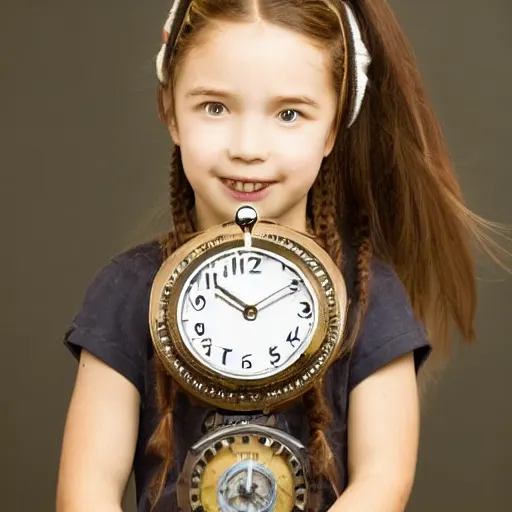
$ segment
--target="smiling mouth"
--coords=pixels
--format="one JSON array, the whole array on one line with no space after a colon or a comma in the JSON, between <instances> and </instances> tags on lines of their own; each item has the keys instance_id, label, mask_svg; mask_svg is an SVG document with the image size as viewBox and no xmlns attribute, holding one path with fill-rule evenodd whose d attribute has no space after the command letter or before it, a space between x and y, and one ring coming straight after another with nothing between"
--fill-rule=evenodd
<instances>
[{"instance_id":1,"label":"smiling mouth","mask_svg":"<svg viewBox=\"0 0 512 512\"><path fill-rule=\"evenodd\" d=\"M264 189L273 183L271 182L256 182L240 181L228 179L222 179L223 183L229 188L234 191L239 192L250 193L259 191Z\"/></svg>"}]
</instances>

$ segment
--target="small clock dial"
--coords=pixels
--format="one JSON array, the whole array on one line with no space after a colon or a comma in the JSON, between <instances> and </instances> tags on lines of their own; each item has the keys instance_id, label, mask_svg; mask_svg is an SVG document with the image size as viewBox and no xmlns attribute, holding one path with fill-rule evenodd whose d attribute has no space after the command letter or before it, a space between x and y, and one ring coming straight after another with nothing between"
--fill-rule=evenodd
<instances>
[{"instance_id":1,"label":"small clock dial","mask_svg":"<svg viewBox=\"0 0 512 512\"><path fill-rule=\"evenodd\" d=\"M241 379L259 379L279 373L294 363L307 348L315 331L318 319L318 309L317 300L311 285L303 273L291 262L274 253L258 248L242 248L225 251L204 262L186 281L178 303L178 314L180 334L190 352L206 366L225 376Z\"/></svg>"},{"instance_id":2,"label":"small clock dial","mask_svg":"<svg viewBox=\"0 0 512 512\"><path fill-rule=\"evenodd\" d=\"M218 499L222 512L269 512L274 510L277 499L277 486L274 475L268 469L252 460L240 462L225 472L220 479L218 490Z\"/></svg>"}]
</instances>

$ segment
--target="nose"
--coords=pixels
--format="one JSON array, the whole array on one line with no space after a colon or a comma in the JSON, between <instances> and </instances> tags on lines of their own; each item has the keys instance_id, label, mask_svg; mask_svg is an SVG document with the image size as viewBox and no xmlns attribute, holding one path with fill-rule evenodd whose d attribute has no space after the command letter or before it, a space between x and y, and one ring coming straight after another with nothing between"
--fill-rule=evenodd
<instances>
[{"instance_id":1,"label":"nose","mask_svg":"<svg viewBox=\"0 0 512 512\"><path fill-rule=\"evenodd\" d=\"M263 120L252 116L248 116L238 121L240 122L234 124L228 151L230 160L239 160L250 163L254 163L266 161L268 157L268 139Z\"/></svg>"}]
</instances>

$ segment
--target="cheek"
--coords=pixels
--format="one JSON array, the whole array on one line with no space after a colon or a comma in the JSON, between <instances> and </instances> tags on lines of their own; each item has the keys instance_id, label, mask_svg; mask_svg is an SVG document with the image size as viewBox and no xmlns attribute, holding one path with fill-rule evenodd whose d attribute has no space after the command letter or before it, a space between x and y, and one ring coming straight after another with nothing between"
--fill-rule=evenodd
<instances>
[{"instance_id":1,"label":"cheek","mask_svg":"<svg viewBox=\"0 0 512 512\"><path fill-rule=\"evenodd\" d=\"M201 173L206 172L216 165L220 161L223 146L220 134L208 127L202 127L200 124L189 128L185 123L182 127L180 124L180 146L183 164L186 171L193 173Z\"/></svg>"},{"instance_id":2,"label":"cheek","mask_svg":"<svg viewBox=\"0 0 512 512\"><path fill-rule=\"evenodd\" d=\"M312 184L316 178L320 168L324 156L325 144L325 135L316 133L311 133L306 136L292 140L284 152L284 145L281 153L284 165L282 167L286 170L286 174L288 179L306 184L307 183Z\"/></svg>"}]
</instances>

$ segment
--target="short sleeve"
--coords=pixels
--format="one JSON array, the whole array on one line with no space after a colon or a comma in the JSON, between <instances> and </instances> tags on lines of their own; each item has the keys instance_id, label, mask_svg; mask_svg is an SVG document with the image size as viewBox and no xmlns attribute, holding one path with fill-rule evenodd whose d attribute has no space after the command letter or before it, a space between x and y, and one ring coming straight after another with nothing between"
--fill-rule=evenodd
<instances>
[{"instance_id":1,"label":"short sleeve","mask_svg":"<svg viewBox=\"0 0 512 512\"><path fill-rule=\"evenodd\" d=\"M124 377L134 385L143 397L145 392L145 379L150 337L148 321L150 289L155 275L158 269L158 264L139 251L132 251L112 260L101 270L87 290L81 306L65 335L64 343L78 360L82 349L86 349Z\"/></svg>"},{"instance_id":2,"label":"short sleeve","mask_svg":"<svg viewBox=\"0 0 512 512\"><path fill-rule=\"evenodd\" d=\"M356 385L381 368L395 360L409 353L413 353L417 372L430 354L431 348L424 327L415 316L405 289L399 278L391 267L378 260L373 260L371 270L371 279L369 285L369 303L354 350L351 361L349 380L349 390L353 389Z\"/></svg>"}]
</instances>

